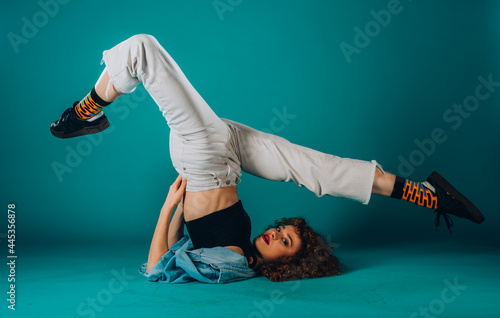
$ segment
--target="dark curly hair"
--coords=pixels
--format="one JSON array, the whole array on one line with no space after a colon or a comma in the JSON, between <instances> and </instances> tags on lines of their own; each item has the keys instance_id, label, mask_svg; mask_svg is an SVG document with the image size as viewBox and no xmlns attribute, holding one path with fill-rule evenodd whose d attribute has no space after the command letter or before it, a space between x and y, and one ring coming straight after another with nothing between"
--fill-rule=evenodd
<instances>
[{"instance_id":1,"label":"dark curly hair","mask_svg":"<svg viewBox=\"0 0 500 318\"><path fill-rule=\"evenodd\" d=\"M276 220L274 225L269 225L268 229L280 226L291 225L297 227L297 233L302 242L300 249L295 255L282 257L275 261L265 263L258 268L261 274L270 280L276 282L292 280L338 275L342 273L342 265L337 258L333 254L333 250L322 236L314 231L306 222L303 218L283 218L280 220Z\"/></svg>"}]
</instances>

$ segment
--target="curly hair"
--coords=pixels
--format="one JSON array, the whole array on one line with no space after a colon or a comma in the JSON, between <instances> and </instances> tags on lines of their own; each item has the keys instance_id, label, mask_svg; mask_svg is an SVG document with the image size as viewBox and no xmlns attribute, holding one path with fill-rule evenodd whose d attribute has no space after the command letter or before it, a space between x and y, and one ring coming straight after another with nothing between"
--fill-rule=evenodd
<instances>
[{"instance_id":1,"label":"curly hair","mask_svg":"<svg viewBox=\"0 0 500 318\"><path fill-rule=\"evenodd\" d=\"M275 261L263 264L259 269L262 275L275 282L285 281L299 279L314 278L327 276L340 275L342 272L342 266L336 256L333 255L333 250L322 236L314 231L306 222L303 218L283 218L280 220L276 220L274 225L269 225L268 229L280 226L291 225L297 227L297 233L302 242L300 249L295 255L283 257Z\"/></svg>"}]
</instances>

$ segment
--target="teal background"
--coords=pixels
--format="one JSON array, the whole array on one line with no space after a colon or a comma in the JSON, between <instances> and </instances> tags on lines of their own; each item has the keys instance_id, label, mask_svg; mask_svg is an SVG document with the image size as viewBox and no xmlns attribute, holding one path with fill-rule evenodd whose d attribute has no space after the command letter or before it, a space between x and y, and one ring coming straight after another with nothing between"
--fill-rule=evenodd
<instances>
[{"instance_id":1,"label":"teal background","mask_svg":"<svg viewBox=\"0 0 500 318\"><path fill-rule=\"evenodd\" d=\"M389 1L235 1L68 1L57 5L50 17L36 1L2 1L0 13L2 86L0 193L4 216L0 218L1 251L6 256L7 203L16 204L16 251L20 261L17 315L46 316L56 308L40 295L47 286L61 292L58 312L65 317L76 315L75 308L88 295L95 295L111 277L108 267L120 269L124 261L131 274L146 260L149 244L162 203L176 175L168 153L168 126L142 85L134 93L120 98L105 111L112 125L104 134L65 140L52 137L48 127L69 105L87 95L105 66L100 64L103 51L137 33L153 34L178 63L190 81L219 116L280 135L296 143L339 156L380 162L387 171L400 173L401 157L407 159L419 149L415 142L430 138L434 129L443 129L447 139L422 159L408 178L421 181L436 169L481 208L487 220L480 226L456 217L451 237L444 225L435 233L433 212L401 201L373 196L368 207L349 200L315 195L292 184L269 182L244 173L239 194L252 219L254 236L262 232L275 218L301 216L336 245L338 254L347 265L354 266L364 253L379 260L405 253L419 261L429 253L439 259L439 251L456 250L459 261L479 257L474 247L480 248L483 261L457 268L462 273L482 271L482 281L471 278L469 294L484 302L485 316L498 312L499 289L483 290L480 285L499 281L498 264L499 239L497 230L500 223L495 196L499 189L498 147L500 86L455 128L442 115L476 91L480 76L500 82L499 1L400 1L400 11L348 62L340 47L342 41L354 45L355 27L362 29L375 18L369 12L387 9ZM361 307L368 314L407 316L430 300L403 299L403 306L394 306L394 296L372 308L367 287L348 283L369 280L370 276L343 276L354 298L362 289L369 301L357 304L339 298L346 308L334 304L321 307L345 316ZM139 279L130 288L98 315L107 316L122 303L139 312L150 298L143 295L178 288L187 295L200 284L175 287L151 284ZM304 305L295 307L289 302L274 314L309 312L339 280L323 279L303 283ZM429 288L427 281L404 273L421 271L419 264L402 262L400 267L384 267L372 274L378 278L399 273L401 278ZM35 17L38 27L17 47L10 42L11 35L23 36L23 26ZM248 287L248 292L277 285L258 279L224 288ZM236 302L240 317L251 317L252 300L244 297ZM445 278L454 279L443 266L429 294L439 294ZM149 313L166 312L167 298L148 307ZM473 305L473 301L453 304L456 311L465 314ZM200 300L207 312L221 308L222 303ZM398 246L394 253L374 253L377 249ZM198 297L210 297L211 286L204 286ZM276 121L277 114L285 112L291 116L288 121ZM197 313L179 305L172 307L188 315ZM227 11L218 14L215 3L225 3ZM358 266L372 270L374 262L359 262ZM402 289L389 283L390 296ZM66 295L65 291L80 290L78 296ZM139 294L143 301L140 306L132 301ZM76 273L86 272L87 284ZM322 289L321 295L305 297ZM52 285L56 276L61 287ZM426 243L423 249L410 247Z\"/></svg>"}]
</instances>

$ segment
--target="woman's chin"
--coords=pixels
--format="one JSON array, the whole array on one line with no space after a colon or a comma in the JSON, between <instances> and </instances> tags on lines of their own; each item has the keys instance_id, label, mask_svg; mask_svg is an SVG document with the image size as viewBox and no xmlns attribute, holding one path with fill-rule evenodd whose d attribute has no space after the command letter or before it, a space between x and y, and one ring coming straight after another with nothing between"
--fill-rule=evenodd
<instances>
[{"instance_id":1,"label":"woman's chin","mask_svg":"<svg viewBox=\"0 0 500 318\"><path fill-rule=\"evenodd\" d=\"M261 245L265 242L263 242L261 236L258 236L253 239L253 245L256 252L261 258L262 256L262 251L263 245Z\"/></svg>"}]
</instances>

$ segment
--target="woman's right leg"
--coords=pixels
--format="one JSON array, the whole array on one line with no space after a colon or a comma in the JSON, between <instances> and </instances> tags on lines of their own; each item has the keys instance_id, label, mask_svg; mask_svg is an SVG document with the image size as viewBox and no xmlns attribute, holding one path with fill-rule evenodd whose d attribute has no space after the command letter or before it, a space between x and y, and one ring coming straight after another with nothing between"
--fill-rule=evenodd
<instances>
[{"instance_id":1,"label":"woman's right leg","mask_svg":"<svg viewBox=\"0 0 500 318\"><path fill-rule=\"evenodd\" d=\"M238 173L240 176L239 167L231 161L227 146L229 135L227 126L212 110L190 83L174 60L159 43L155 38L149 35L141 34L127 39L109 50L103 52L103 58L108 74L102 75L101 91L106 85L107 75L117 92L129 93L134 91L137 86L141 82L156 103L163 114L171 130L170 135L170 153L173 164L178 173L188 180L187 191L194 192L214 189L224 185L236 184ZM231 180L224 178L231 174ZM236 169L236 173L228 173Z\"/></svg>"},{"instance_id":2,"label":"woman's right leg","mask_svg":"<svg viewBox=\"0 0 500 318\"><path fill-rule=\"evenodd\" d=\"M217 116L189 82L177 64L153 36L140 34L131 37L110 49L103 52L103 62L107 65L91 93L95 96L87 104L91 114L96 99L105 103L110 103L122 94L133 92L141 82L156 103L163 114L170 128L170 155L175 168L188 182L187 191L200 191L218 188L221 184L228 185L235 184L241 172L237 163L232 162L227 146L229 135L228 128ZM66 111L62 117L52 125L68 127L59 122L70 117ZM98 131L92 131L79 134L71 134L64 136L64 131L57 137L68 138ZM87 121L74 119L77 125L87 125ZM105 116L90 114L97 118L96 122L102 121ZM85 116L88 109L82 109ZM96 105L97 112L102 107ZM222 177L231 175L230 179Z\"/></svg>"},{"instance_id":3,"label":"woman's right leg","mask_svg":"<svg viewBox=\"0 0 500 318\"><path fill-rule=\"evenodd\" d=\"M79 104L84 104L79 110L76 104L76 113L81 121L91 121L109 103L117 99L120 95L133 92L141 82L150 95L159 107L172 131L184 141L195 141L210 138L210 140L227 139L227 131L226 126L217 116L189 82L177 64L153 36L145 34L139 34L131 37L110 49L103 52L103 58L101 64L105 62L106 66L91 93Z\"/></svg>"},{"instance_id":4,"label":"woman's right leg","mask_svg":"<svg viewBox=\"0 0 500 318\"><path fill-rule=\"evenodd\" d=\"M95 85L95 90L97 94L98 95L105 101L111 103L124 93L121 92L116 89L112 83L111 83L109 74L106 68L105 68L101 74L96 84Z\"/></svg>"},{"instance_id":5,"label":"woman's right leg","mask_svg":"<svg viewBox=\"0 0 500 318\"><path fill-rule=\"evenodd\" d=\"M100 98L106 99L106 92L108 92L108 99L116 98L121 93L130 93L134 91L138 84L142 83L145 88L159 107L172 131L183 140L203 140L209 137L216 140L227 133L225 125L216 115L190 83L174 60L152 35L140 34L131 37L112 48L103 52L103 61L106 65L106 70L98 81L96 91L101 93ZM112 84L112 89L108 87L108 78Z\"/></svg>"}]
</instances>

